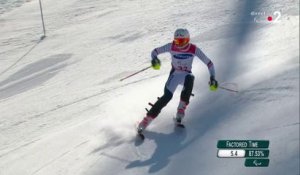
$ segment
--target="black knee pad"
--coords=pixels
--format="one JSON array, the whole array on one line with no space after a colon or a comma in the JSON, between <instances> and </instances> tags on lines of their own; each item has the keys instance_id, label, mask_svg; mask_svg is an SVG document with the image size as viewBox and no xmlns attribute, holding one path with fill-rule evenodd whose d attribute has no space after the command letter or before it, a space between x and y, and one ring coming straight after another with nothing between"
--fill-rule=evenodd
<instances>
[{"instance_id":1,"label":"black knee pad","mask_svg":"<svg viewBox=\"0 0 300 175\"><path fill-rule=\"evenodd\" d=\"M147 114L148 115L153 116L151 117L156 117L160 112L163 107L165 107L172 98L173 96L172 92L171 92L166 88L165 87L164 94L164 95L157 100L157 101L152 107Z\"/></svg>"},{"instance_id":2,"label":"black knee pad","mask_svg":"<svg viewBox=\"0 0 300 175\"><path fill-rule=\"evenodd\" d=\"M189 100L192 93L194 81L194 76L192 74L188 74L185 78L184 85L183 89L181 93L181 100L186 101L184 102L189 103Z\"/></svg>"}]
</instances>

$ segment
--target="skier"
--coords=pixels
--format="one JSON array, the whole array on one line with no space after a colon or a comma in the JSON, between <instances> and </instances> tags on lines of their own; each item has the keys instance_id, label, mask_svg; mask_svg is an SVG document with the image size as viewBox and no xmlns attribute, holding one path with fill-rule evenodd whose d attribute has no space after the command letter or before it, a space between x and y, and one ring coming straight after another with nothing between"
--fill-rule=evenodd
<instances>
[{"instance_id":1,"label":"skier","mask_svg":"<svg viewBox=\"0 0 300 175\"><path fill-rule=\"evenodd\" d=\"M193 59L195 55L206 64L208 68L210 75L210 79L209 83L211 91L216 91L218 87L218 83L215 78L215 71L214 66L211 60L195 45L189 42L190 40L190 36L188 30L180 28L175 31L174 35L174 39L172 43L169 43L161 47L156 48L151 52L152 61L151 61L153 69L158 70L160 69L161 63L157 56L162 53L168 52L171 54L172 58L171 64L172 68L170 72L169 77L165 85L164 92L163 96L159 98L139 124L137 128L138 135L142 133L151 122L152 120L156 118L161 111L167 104L172 98L174 92L179 84L183 85L183 90L182 90L175 120L177 124L181 124L183 118L192 92L194 80L194 76L191 71Z\"/></svg>"}]
</instances>

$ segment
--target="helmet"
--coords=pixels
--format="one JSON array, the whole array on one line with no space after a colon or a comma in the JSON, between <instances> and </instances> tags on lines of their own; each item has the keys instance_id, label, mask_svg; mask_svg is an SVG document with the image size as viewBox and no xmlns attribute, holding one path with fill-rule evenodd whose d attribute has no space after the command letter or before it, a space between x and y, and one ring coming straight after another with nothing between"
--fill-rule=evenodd
<instances>
[{"instance_id":1,"label":"helmet","mask_svg":"<svg viewBox=\"0 0 300 175\"><path fill-rule=\"evenodd\" d=\"M180 28L176 30L174 34L174 43L177 47L181 48L179 47L184 47L189 43L190 39L189 31L186 29L184 29Z\"/></svg>"}]
</instances>

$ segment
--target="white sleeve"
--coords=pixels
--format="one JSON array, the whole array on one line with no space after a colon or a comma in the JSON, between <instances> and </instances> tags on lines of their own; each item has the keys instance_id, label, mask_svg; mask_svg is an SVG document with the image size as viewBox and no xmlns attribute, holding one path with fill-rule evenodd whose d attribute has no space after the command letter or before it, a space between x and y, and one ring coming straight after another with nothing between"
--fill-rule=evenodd
<instances>
[{"instance_id":1,"label":"white sleeve","mask_svg":"<svg viewBox=\"0 0 300 175\"><path fill-rule=\"evenodd\" d=\"M215 76L215 71L213 63L202 51L201 49L197 47L196 50L195 54L201 61L207 65L209 72L211 76Z\"/></svg>"},{"instance_id":2,"label":"white sleeve","mask_svg":"<svg viewBox=\"0 0 300 175\"><path fill-rule=\"evenodd\" d=\"M170 43L169 43L165 45L154 49L151 53L151 57L152 59L157 58L158 55L162 53L169 52L171 51L172 44Z\"/></svg>"}]
</instances>

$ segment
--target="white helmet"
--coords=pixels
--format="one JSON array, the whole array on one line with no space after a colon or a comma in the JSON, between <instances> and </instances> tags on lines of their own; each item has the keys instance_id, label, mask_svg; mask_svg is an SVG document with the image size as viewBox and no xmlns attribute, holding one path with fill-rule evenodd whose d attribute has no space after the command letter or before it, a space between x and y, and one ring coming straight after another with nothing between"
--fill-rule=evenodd
<instances>
[{"instance_id":1,"label":"white helmet","mask_svg":"<svg viewBox=\"0 0 300 175\"><path fill-rule=\"evenodd\" d=\"M178 47L184 47L189 43L190 39L190 35L188 30L186 29L180 28L176 30L174 34L174 44Z\"/></svg>"}]
</instances>

